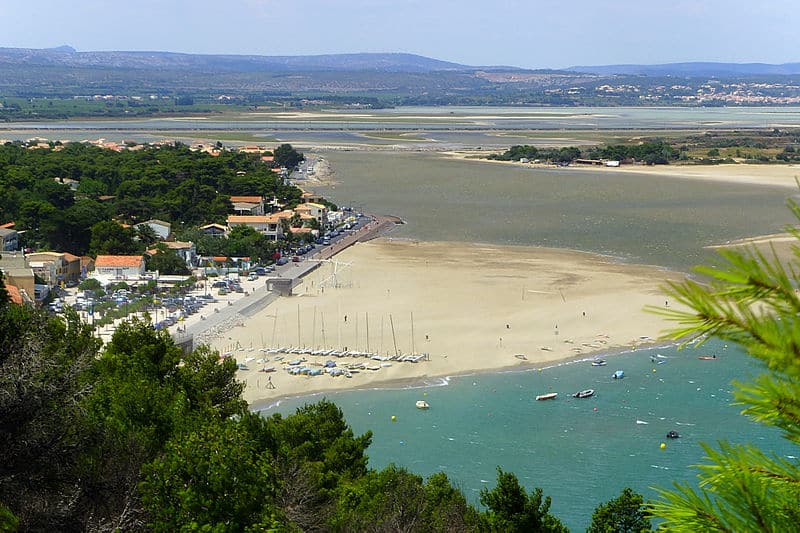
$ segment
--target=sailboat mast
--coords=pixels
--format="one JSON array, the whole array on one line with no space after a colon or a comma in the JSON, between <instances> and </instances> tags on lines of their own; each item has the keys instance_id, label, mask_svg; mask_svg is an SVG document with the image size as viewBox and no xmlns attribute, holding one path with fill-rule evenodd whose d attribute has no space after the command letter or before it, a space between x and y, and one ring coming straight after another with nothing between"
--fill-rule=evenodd
<instances>
[{"instance_id":1,"label":"sailboat mast","mask_svg":"<svg viewBox=\"0 0 800 533\"><path fill-rule=\"evenodd\" d=\"M395 355L399 355L397 348L395 332L393 322L392 315L390 314L389 316L392 333Z\"/></svg>"},{"instance_id":2,"label":"sailboat mast","mask_svg":"<svg viewBox=\"0 0 800 533\"><path fill-rule=\"evenodd\" d=\"M416 354L415 347L414 326L413 311L410 313L411 317L411 346L412 350L411 351L412 355Z\"/></svg>"}]
</instances>

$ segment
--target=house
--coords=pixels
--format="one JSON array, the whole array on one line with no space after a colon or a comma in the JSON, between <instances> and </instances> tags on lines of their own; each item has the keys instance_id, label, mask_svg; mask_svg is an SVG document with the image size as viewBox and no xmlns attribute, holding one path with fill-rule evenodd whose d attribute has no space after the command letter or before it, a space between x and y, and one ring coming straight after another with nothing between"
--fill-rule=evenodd
<instances>
[{"instance_id":1,"label":"house","mask_svg":"<svg viewBox=\"0 0 800 533\"><path fill-rule=\"evenodd\" d=\"M145 271L145 265L143 256L139 255L132 256L112 255L98 255L95 260L94 277L100 277L110 279L138 279L144 275Z\"/></svg>"},{"instance_id":2,"label":"house","mask_svg":"<svg viewBox=\"0 0 800 533\"><path fill-rule=\"evenodd\" d=\"M187 242L173 241L175 242L164 242L158 243L164 245L169 249L173 251L184 260L188 268L194 268L198 263L198 258L195 244L191 241ZM153 255L158 252L158 248L146 250L149 255Z\"/></svg>"},{"instance_id":3,"label":"house","mask_svg":"<svg viewBox=\"0 0 800 533\"><path fill-rule=\"evenodd\" d=\"M33 270L28 266L26 258L21 254L3 254L0 258L0 270L7 286L12 285L19 289L22 296L23 300L31 301L35 295L35 283Z\"/></svg>"},{"instance_id":4,"label":"house","mask_svg":"<svg viewBox=\"0 0 800 533\"><path fill-rule=\"evenodd\" d=\"M29 264L40 277L50 286L55 286L70 281L79 281L81 274L81 258L72 254L64 252L36 252L26 256Z\"/></svg>"},{"instance_id":5,"label":"house","mask_svg":"<svg viewBox=\"0 0 800 533\"><path fill-rule=\"evenodd\" d=\"M200 229L204 235L216 237L222 237L226 235L228 230L226 226L220 224L212 223L200 227Z\"/></svg>"},{"instance_id":6,"label":"house","mask_svg":"<svg viewBox=\"0 0 800 533\"><path fill-rule=\"evenodd\" d=\"M66 266L63 253L57 252L37 252L26 255L27 264L33 271L37 275L44 281L47 286L52 287L60 284L65 278Z\"/></svg>"},{"instance_id":7,"label":"house","mask_svg":"<svg viewBox=\"0 0 800 533\"><path fill-rule=\"evenodd\" d=\"M287 217L281 216L281 212L276 214L255 216L257 215L230 215L227 220L229 230L238 225L244 225L252 228L273 240L277 240L283 238L283 230L281 220Z\"/></svg>"},{"instance_id":8,"label":"house","mask_svg":"<svg viewBox=\"0 0 800 533\"><path fill-rule=\"evenodd\" d=\"M81 257L76 256L67 252L63 252L64 260L64 282L77 282L81 279L82 265Z\"/></svg>"},{"instance_id":9,"label":"house","mask_svg":"<svg viewBox=\"0 0 800 533\"><path fill-rule=\"evenodd\" d=\"M263 197L259 196L231 196L230 201L233 205L235 214L242 215L265 215L265 206Z\"/></svg>"},{"instance_id":10,"label":"house","mask_svg":"<svg viewBox=\"0 0 800 533\"><path fill-rule=\"evenodd\" d=\"M261 154L266 151L264 148L254 145L244 146L240 147L238 151L242 153Z\"/></svg>"},{"instance_id":11,"label":"house","mask_svg":"<svg viewBox=\"0 0 800 533\"><path fill-rule=\"evenodd\" d=\"M319 203L323 198L323 196L309 191L304 191L301 196L301 202L306 203L312 202L313 203Z\"/></svg>"},{"instance_id":12,"label":"house","mask_svg":"<svg viewBox=\"0 0 800 533\"><path fill-rule=\"evenodd\" d=\"M16 230L5 228L0 228L0 251L13 251L18 250L19 246L18 239L18 234Z\"/></svg>"},{"instance_id":13,"label":"house","mask_svg":"<svg viewBox=\"0 0 800 533\"><path fill-rule=\"evenodd\" d=\"M328 211L327 207L321 204L309 202L298 205L294 210L297 213L303 218L303 215L308 215L317 221L321 227L325 227L328 221L327 217Z\"/></svg>"},{"instance_id":14,"label":"house","mask_svg":"<svg viewBox=\"0 0 800 533\"><path fill-rule=\"evenodd\" d=\"M153 219L134 225L134 227L137 231L141 226L149 226L161 240L166 240L171 232L171 224L167 222L156 219Z\"/></svg>"}]
</instances>

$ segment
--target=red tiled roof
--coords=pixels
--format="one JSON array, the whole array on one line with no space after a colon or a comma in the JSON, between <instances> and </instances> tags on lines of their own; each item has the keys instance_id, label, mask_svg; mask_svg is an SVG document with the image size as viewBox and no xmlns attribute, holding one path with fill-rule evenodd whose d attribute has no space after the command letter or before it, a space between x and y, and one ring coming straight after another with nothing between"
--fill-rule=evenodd
<instances>
[{"instance_id":1,"label":"red tiled roof","mask_svg":"<svg viewBox=\"0 0 800 533\"><path fill-rule=\"evenodd\" d=\"M5 285L10 298L11 302L15 304L22 305L23 301L21 294L19 290L16 286L10 285Z\"/></svg>"},{"instance_id":2,"label":"red tiled roof","mask_svg":"<svg viewBox=\"0 0 800 533\"><path fill-rule=\"evenodd\" d=\"M143 260L143 256L102 255L98 255L95 260L95 268L108 267L139 267Z\"/></svg>"},{"instance_id":3,"label":"red tiled roof","mask_svg":"<svg viewBox=\"0 0 800 533\"><path fill-rule=\"evenodd\" d=\"M259 203L264 199L260 196L231 196L229 200L233 203Z\"/></svg>"}]
</instances>

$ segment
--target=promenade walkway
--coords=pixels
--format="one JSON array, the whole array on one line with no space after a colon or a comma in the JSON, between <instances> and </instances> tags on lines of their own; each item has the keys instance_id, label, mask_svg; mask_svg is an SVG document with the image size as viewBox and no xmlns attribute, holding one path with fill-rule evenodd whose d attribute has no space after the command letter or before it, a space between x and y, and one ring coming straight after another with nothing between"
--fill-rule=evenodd
<instances>
[{"instance_id":1,"label":"promenade walkway","mask_svg":"<svg viewBox=\"0 0 800 533\"><path fill-rule=\"evenodd\" d=\"M201 316L193 316L182 324L180 331L171 330L172 335L176 342L190 342L195 347L200 344L209 344L213 338L221 335L228 329L244 323L245 318L262 310L279 297L278 293L267 290L265 278L259 278L259 283L246 292L245 296L215 304L211 310L205 309ZM357 242L366 242L385 234L403 221L396 217L380 215L367 215L370 221L355 230L344 235L341 239L313 254L307 259L297 262L290 262L277 268L271 277L278 277L291 280L293 285L301 278L320 266L324 260L329 259Z\"/></svg>"}]
</instances>

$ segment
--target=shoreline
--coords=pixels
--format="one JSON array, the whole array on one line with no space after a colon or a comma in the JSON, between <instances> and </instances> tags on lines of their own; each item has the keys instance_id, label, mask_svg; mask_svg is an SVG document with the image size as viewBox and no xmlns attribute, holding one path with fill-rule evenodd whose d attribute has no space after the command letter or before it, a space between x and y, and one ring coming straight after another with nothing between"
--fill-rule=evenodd
<instances>
[{"instance_id":1,"label":"shoreline","mask_svg":"<svg viewBox=\"0 0 800 533\"><path fill-rule=\"evenodd\" d=\"M334 394L364 391L374 391L407 390L444 387L449 386L451 380L474 376L478 377L488 375L533 372L588 362L598 359L605 359L612 360L616 357L641 350L659 349L674 346L679 343L655 340L656 342L634 346L621 346L616 349L607 350L572 358L551 361L547 364L527 364L521 363L516 366L511 366L460 372L438 376L412 377L383 381L347 388L327 388L296 394L279 396L265 400L257 400L249 403L249 409L254 412L263 412L275 409L283 402L306 398L325 397L326 394Z\"/></svg>"},{"instance_id":2,"label":"shoreline","mask_svg":"<svg viewBox=\"0 0 800 533\"><path fill-rule=\"evenodd\" d=\"M330 279L334 267L330 263L305 276L294 297L282 298L237 324L210 343L221 353L230 353L249 368L237 374L246 383L245 398L253 409L263 409L282 399L322 394L336 391L417 386L459 375L529 370L659 345L656 338L668 326L662 317L641 311L646 305L665 305L660 288L667 279L680 280L686 275L659 267L621 263L594 254L550 248L401 241L385 238L358 244L335 257L339 267L339 288L319 284ZM312 346L316 349L365 349L376 354L374 358L286 355L279 361L265 350L279 346ZM294 359L310 369L323 368L326 360L342 365L366 365L351 377L289 375L287 361ZM429 352L429 361L405 363L390 359L391 355ZM256 365L275 366L274 373L258 372Z\"/></svg>"},{"instance_id":3,"label":"shoreline","mask_svg":"<svg viewBox=\"0 0 800 533\"><path fill-rule=\"evenodd\" d=\"M574 164L564 167L543 163L522 163L515 161L490 160L477 156L495 152L447 150L439 152L443 157L489 164L503 164L525 169L536 169L558 171L588 171L614 173L631 173L659 177L664 177L738 184L745 184L799 189L797 180L800 176L800 164L753 164L745 163L710 165L622 165L618 167L609 167L597 165L578 165Z\"/></svg>"}]
</instances>

